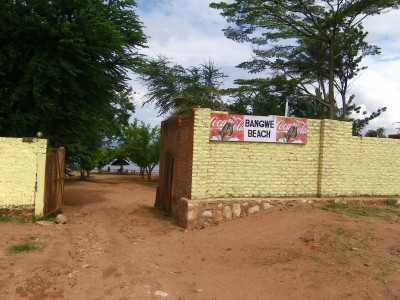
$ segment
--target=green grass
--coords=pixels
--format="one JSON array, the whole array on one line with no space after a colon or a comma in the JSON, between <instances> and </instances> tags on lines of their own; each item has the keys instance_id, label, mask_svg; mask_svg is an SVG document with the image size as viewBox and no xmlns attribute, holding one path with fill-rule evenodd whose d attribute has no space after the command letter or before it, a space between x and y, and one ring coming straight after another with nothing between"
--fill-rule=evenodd
<instances>
[{"instance_id":1,"label":"green grass","mask_svg":"<svg viewBox=\"0 0 400 300\"><path fill-rule=\"evenodd\" d=\"M393 199L388 199L384 201L384 204L388 206L397 206L397 200Z\"/></svg>"},{"instance_id":2,"label":"green grass","mask_svg":"<svg viewBox=\"0 0 400 300\"><path fill-rule=\"evenodd\" d=\"M382 280L386 277L390 275L390 273L385 272L381 272L379 273L378 273L374 279L377 280Z\"/></svg>"},{"instance_id":3,"label":"green grass","mask_svg":"<svg viewBox=\"0 0 400 300\"><path fill-rule=\"evenodd\" d=\"M353 207L348 209L348 213L352 215L370 217L383 217L383 214L393 214L400 215L400 211L398 211L391 209L382 208L376 207Z\"/></svg>"},{"instance_id":4,"label":"green grass","mask_svg":"<svg viewBox=\"0 0 400 300\"><path fill-rule=\"evenodd\" d=\"M355 216L370 217L384 217L381 215L377 214L373 214L362 211L349 211L348 213L351 215Z\"/></svg>"},{"instance_id":5,"label":"green grass","mask_svg":"<svg viewBox=\"0 0 400 300\"><path fill-rule=\"evenodd\" d=\"M62 212L63 211L59 210L54 213L53 214L46 217L25 216L21 216L7 217L0 213L0 222L17 222L18 224L22 224L29 223L31 222L34 223L38 221L54 221L58 214L61 214Z\"/></svg>"},{"instance_id":6,"label":"green grass","mask_svg":"<svg viewBox=\"0 0 400 300\"><path fill-rule=\"evenodd\" d=\"M54 220L57 216L58 214L62 214L62 212L63 211L59 210L54 213L46 217L32 217L31 222L34 222L32 223L39 221L54 221Z\"/></svg>"},{"instance_id":7,"label":"green grass","mask_svg":"<svg viewBox=\"0 0 400 300\"><path fill-rule=\"evenodd\" d=\"M375 207L362 207L361 209L368 211L376 212L381 213L379 212L388 213L396 214L400 215L400 211L395 210L391 209L387 209Z\"/></svg>"},{"instance_id":8,"label":"green grass","mask_svg":"<svg viewBox=\"0 0 400 300\"><path fill-rule=\"evenodd\" d=\"M30 235L32 236L28 236L24 238L24 241L27 242L36 240L38 237L34 235Z\"/></svg>"},{"instance_id":9,"label":"green grass","mask_svg":"<svg viewBox=\"0 0 400 300\"><path fill-rule=\"evenodd\" d=\"M331 202L327 204L326 207L329 208L335 209L342 208L347 208L348 206L347 204L341 203L339 203Z\"/></svg>"},{"instance_id":10,"label":"green grass","mask_svg":"<svg viewBox=\"0 0 400 300\"><path fill-rule=\"evenodd\" d=\"M332 224L322 224L321 226L325 228L330 229L334 227L334 225Z\"/></svg>"},{"instance_id":11,"label":"green grass","mask_svg":"<svg viewBox=\"0 0 400 300\"><path fill-rule=\"evenodd\" d=\"M355 206L348 206L347 204L341 203L330 202L323 208L321 209L334 209L339 210L341 209L348 214L353 216L372 217L383 217L385 213L386 214L391 214L400 215L400 211L398 210L391 209L387 208L374 207L366 206L359 207ZM391 203L390 200L386 200L385 204L387 205Z\"/></svg>"},{"instance_id":12,"label":"green grass","mask_svg":"<svg viewBox=\"0 0 400 300\"><path fill-rule=\"evenodd\" d=\"M31 244L25 243L24 244L20 244L11 246L7 249L9 253L15 254L25 252L27 252L39 249L38 247L30 245Z\"/></svg>"},{"instance_id":13,"label":"green grass","mask_svg":"<svg viewBox=\"0 0 400 300\"><path fill-rule=\"evenodd\" d=\"M338 227L334 229L333 232L339 235L341 235L345 237L351 237L353 234L349 231L348 231L341 227Z\"/></svg>"},{"instance_id":14,"label":"green grass","mask_svg":"<svg viewBox=\"0 0 400 300\"><path fill-rule=\"evenodd\" d=\"M13 220L10 218L5 216L0 213L0 222L10 222Z\"/></svg>"}]
</instances>

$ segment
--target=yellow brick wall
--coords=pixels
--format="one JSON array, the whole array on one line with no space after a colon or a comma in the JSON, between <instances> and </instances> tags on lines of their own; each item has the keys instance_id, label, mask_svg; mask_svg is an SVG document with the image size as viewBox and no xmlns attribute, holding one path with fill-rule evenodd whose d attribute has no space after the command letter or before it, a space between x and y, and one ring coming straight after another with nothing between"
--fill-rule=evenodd
<instances>
[{"instance_id":1,"label":"yellow brick wall","mask_svg":"<svg viewBox=\"0 0 400 300\"><path fill-rule=\"evenodd\" d=\"M35 206L35 215L42 215L43 211L46 154L47 144L47 140L41 139L32 139L25 142L20 138L0 138L0 208L13 208Z\"/></svg>"},{"instance_id":2,"label":"yellow brick wall","mask_svg":"<svg viewBox=\"0 0 400 300\"><path fill-rule=\"evenodd\" d=\"M346 196L361 195L370 196L379 195L400 195L400 140L364 137L355 137L351 136L351 124L346 122L332 121L324 120L324 130L325 128L323 147L322 167L320 181L320 192L322 196L331 196L342 195Z\"/></svg>"},{"instance_id":3,"label":"yellow brick wall","mask_svg":"<svg viewBox=\"0 0 400 300\"><path fill-rule=\"evenodd\" d=\"M400 168L400 141L391 139L361 138L351 136L351 123L327 120L308 120L308 129L307 144L303 145L297 144L230 142L209 141L209 126L211 110L207 109L202 109L195 112L193 144L193 161L191 199L226 197L305 196L400 195L400 184L399 180Z\"/></svg>"}]
</instances>

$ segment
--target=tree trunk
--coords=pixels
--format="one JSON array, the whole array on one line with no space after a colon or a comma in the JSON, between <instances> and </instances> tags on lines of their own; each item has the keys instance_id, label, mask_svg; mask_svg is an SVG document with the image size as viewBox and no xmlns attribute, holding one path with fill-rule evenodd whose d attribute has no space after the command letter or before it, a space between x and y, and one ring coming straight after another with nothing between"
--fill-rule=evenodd
<instances>
[{"instance_id":1,"label":"tree trunk","mask_svg":"<svg viewBox=\"0 0 400 300\"><path fill-rule=\"evenodd\" d=\"M331 119L331 120L335 119L335 115L336 105L334 95L334 45L332 40L329 45L329 119Z\"/></svg>"},{"instance_id":2,"label":"tree trunk","mask_svg":"<svg viewBox=\"0 0 400 300\"><path fill-rule=\"evenodd\" d=\"M346 93L344 92L341 93L342 100L342 104L343 106L341 119L344 120L346 119L347 113L347 108L346 97Z\"/></svg>"}]
</instances>

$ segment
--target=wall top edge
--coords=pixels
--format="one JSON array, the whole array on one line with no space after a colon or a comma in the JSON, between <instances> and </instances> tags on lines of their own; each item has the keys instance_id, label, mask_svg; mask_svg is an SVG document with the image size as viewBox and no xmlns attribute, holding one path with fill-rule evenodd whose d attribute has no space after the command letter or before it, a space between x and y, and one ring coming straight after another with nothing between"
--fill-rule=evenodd
<instances>
[{"instance_id":1,"label":"wall top edge","mask_svg":"<svg viewBox=\"0 0 400 300\"><path fill-rule=\"evenodd\" d=\"M47 139L32 137L0 137L0 141L3 142L15 142L32 143L47 144L48 142L48 140Z\"/></svg>"}]
</instances>

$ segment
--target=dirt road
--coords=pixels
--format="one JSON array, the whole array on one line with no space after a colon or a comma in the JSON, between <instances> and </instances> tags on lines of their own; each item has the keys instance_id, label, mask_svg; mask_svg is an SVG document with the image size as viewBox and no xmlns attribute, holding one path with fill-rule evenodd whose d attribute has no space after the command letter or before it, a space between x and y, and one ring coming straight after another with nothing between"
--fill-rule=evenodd
<instances>
[{"instance_id":1,"label":"dirt road","mask_svg":"<svg viewBox=\"0 0 400 300\"><path fill-rule=\"evenodd\" d=\"M198 231L186 231L176 226L173 220L152 208L154 202L156 182L149 183L134 175L94 175L87 181L80 181L76 178L66 179L64 214L68 217L68 224L41 226L36 224L0 223L0 299L174 299L178 300L239 299L400 299L400 209L391 207L378 207L374 210L366 210L364 216L345 209L306 206L275 208L269 212L225 223ZM7 251L8 247L22 243L28 243L40 249L13 255Z\"/></svg>"}]
</instances>

